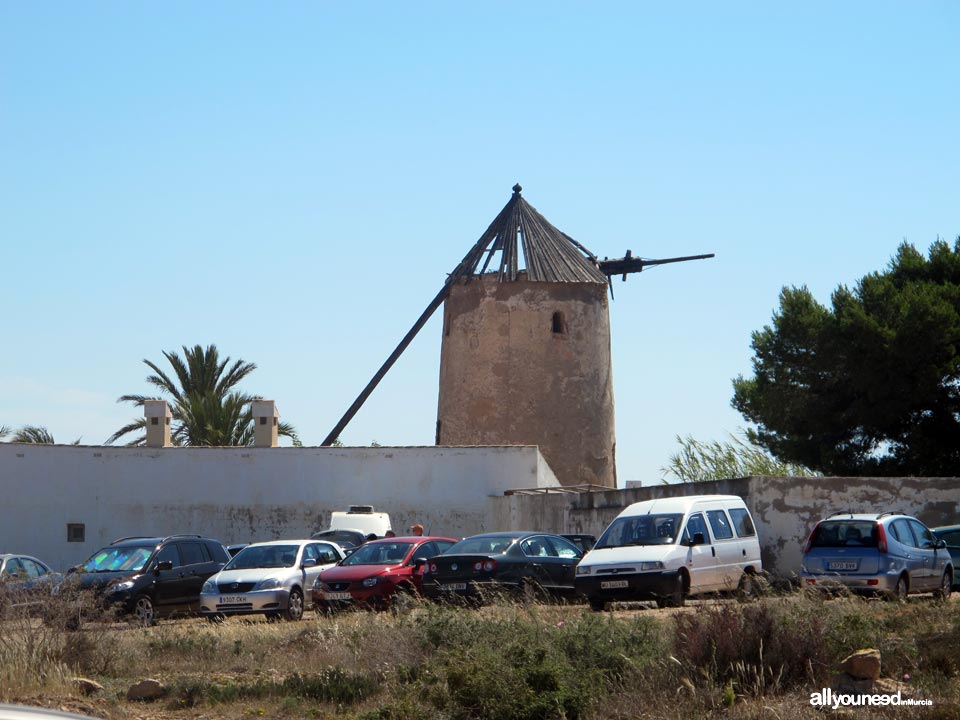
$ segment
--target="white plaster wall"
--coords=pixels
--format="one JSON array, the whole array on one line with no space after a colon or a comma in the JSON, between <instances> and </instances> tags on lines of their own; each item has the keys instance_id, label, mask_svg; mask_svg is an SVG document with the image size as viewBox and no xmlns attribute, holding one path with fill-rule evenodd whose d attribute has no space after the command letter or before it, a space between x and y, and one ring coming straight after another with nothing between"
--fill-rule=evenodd
<instances>
[{"instance_id":1,"label":"white plaster wall","mask_svg":"<svg viewBox=\"0 0 960 720\"><path fill-rule=\"evenodd\" d=\"M204 534L228 543L306 536L327 527L331 511L346 509L349 504L369 504L390 514L393 527L400 534L415 521L424 524L427 532L458 537L493 529L491 503L507 489L560 485L536 447L220 448L136 448L0 444L0 551L33 554L60 570L82 561L102 545L124 535ZM83 523L87 529L85 543L66 542L67 523Z\"/></svg>"}]
</instances>

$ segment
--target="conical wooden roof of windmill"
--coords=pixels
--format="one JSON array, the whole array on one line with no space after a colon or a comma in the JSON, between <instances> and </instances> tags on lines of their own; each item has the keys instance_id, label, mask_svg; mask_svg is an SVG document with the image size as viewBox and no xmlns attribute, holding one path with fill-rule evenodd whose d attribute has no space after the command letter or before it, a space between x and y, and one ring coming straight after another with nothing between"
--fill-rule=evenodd
<instances>
[{"instance_id":1,"label":"conical wooden roof of windmill","mask_svg":"<svg viewBox=\"0 0 960 720\"><path fill-rule=\"evenodd\" d=\"M525 272L525 280L537 282L607 283L609 278L599 269L597 257L581 244L555 227L521 196L522 187L518 184L513 187L513 195L470 251L448 278L447 285L468 280L479 274L496 271L500 282L514 282Z\"/></svg>"}]
</instances>

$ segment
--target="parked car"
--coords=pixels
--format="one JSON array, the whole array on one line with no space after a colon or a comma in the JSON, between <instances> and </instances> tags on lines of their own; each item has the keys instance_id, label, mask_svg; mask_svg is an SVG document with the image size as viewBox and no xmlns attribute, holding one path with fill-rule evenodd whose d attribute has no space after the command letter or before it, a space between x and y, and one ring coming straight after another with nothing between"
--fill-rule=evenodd
<instances>
[{"instance_id":1,"label":"parked car","mask_svg":"<svg viewBox=\"0 0 960 720\"><path fill-rule=\"evenodd\" d=\"M577 590L586 597L594 610L603 610L610 601L654 600L659 607L683 605L687 596L737 590L745 596L753 596L759 587L762 568L759 543L751 516L742 499L736 496L708 495L664 498L632 504L618 515L579 564L576 579Z\"/></svg>"},{"instance_id":2,"label":"parked car","mask_svg":"<svg viewBox=\"0 0 960 720\"><path fill-rule=\"evenodd\" d=\"M960 578L957 577L958 573L957 568L960 568L960 525L953 525L934 528L931 530L935 536L946 543L946 548L950 554L952 563L954 570L953 587L960 590Z\"/></svg>"},{"instance_id":3,"label":"parked car","mask_svg":"<svg viewBox=\"0 0 960 720\"><path fill-rule=\"evenodd\" d=\"M63 576L38 559L29 555L0 554L0 612L10 608L40 610L49 603L51 596L62 581Z\"/></svg>"},{"instance_id":4,"label":"parked car","mask_svg":"<svg viewBox=\"0 0 960 720\"><path fill-rule=\"evenodd\" d=\"M0 720L97 720L91 716L58 711L46 708L20 705L0 704Z\"/></svg>"},{"instance_id":5,"label":"parked car","mask_svg":"<svg viewBox=\"0 0 960 720\"><path fill-rule=\"evenodd\" d=\"M580 549L584 554L590 551L596 542L596 537L589 534L563 534L560 535L570 541Z\"/></svg>"},{"instance_id":6,"label":"parked car","mask_svg":"<svg viewBox=\"0 0 960 720\"><path fill-rule=\"evenodd\" d=\"M105 604L131 614L142 624L152 624L159 616L184 613L195 613L199 607L200 591L205 581L229 561L228 552L219 541L197 535L174 535L166 537L131 537L119 539L94 553L87 561L69 572L70 579L82 589L94 589L101 593Z\"/></svg>"},{"instance_id":7,"label":"parked car","mask_svg":"<svg viewBox=\"0 0 960 720\"><path fill-rule=\"evenodd\" d=\"M219 572L204 583L200 597L200 613L210 620L217 621L230 615L263 614L270 618L282 617L295 622L302 617L305 605L313 602L309 592L321 571L334 565L345 557L343 549L333 543L311 540L282 540L250 544L243 549Z\"/></svg>"},{"instance_id":8,"label":"parked car","mask_svg":"<svg viewBox=\"0 0 960 720\"><path fill-rule=\"evenodd\" d=\"M366 536L360 530L336 529L318 532L311 535L311 539L320 540L331 542L336 544L345 550L358 547L365 542Z\"/></svg>"},{"instance_id":9,"label":"parked car","mask_svg":"<svg viewBox=\"0 0 960 720\"><path fill-rule=\"evenodd\" d=\"M375 540L365 543L336 566L323 571L314 587L314 602L318 610L331 610L356 605L381 609L390 605L399 592L415 595L422 593L422 578L427 559L445 552L457 542L453 538L430 536L410 536Z\"/></svg>"},{"instance_id":10,"label":"parked car","mask_svg":"<svg viewBox=\"0 0 960 720\"><path fill-rule=\"evenodd\" d=\"M943 599L950 595L954 577L954 567L945 542L937 537L918 519L899 513L886 512L877 514L838 513L817 523L804 548L801 578L804 586L828 590L840 587L862 594L880 594L890 599L903 600L911 593L932 592Z\"/></svg>"},{"instance_id":11,"label":"parked car","mask_svg":"<svg viewBox=\"0 0 960 720\"><path fill-rule=\"evenodd\" d=\"M476 535L461 540L442 555L430 558L423 579L424 594L433 599L459 599L482 602L486 593L500 590L512 592L528 590L547 593L553 596L571 597L575 595L575 567L582 557L582 551L563 536L538 532L502 532Z\"/></svg>"},{"instance_id":12,"label":"parked car","mask_svg":"<svg viewBox=\"0 0 960 720\"><path fill-rule=\"evenodd\" d=\"M235 556L243 549L248 546L248 543L234 543L226 546L226 550L231 558Z\"/></svg>"},{"instance_id":13,"label":"parked car","mask_svg":"<svg viewBox=\"0 0 960 720\"><path fill-rule=\"evenodd\" d=\"M335 542L345 548L350 547L360 547L370 536L383 537L392 529L389 514L375 511L372 505L350 505L347 511L336 511L331 514L330 527L326 530L310 535L314 539L322 539Z\"/></svg>"}]
</instances>

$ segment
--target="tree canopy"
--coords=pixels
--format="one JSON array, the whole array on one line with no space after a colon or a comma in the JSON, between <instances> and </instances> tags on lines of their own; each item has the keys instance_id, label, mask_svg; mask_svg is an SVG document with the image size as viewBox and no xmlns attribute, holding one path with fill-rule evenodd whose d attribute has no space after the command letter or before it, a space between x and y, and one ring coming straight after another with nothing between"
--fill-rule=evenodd
<instances>
[{"instance_id":1,"label":"tree canopy","mask_svg":"<svg viewBox=\"0 0 960 720\"><path fill-rule=\"evenodd\" d=\"M751 442L745 431L741 431L739 436L731 433L728 440L707 442L697 440L689 435L685 438L676 437L680 450L669 458L668 465L661 468L664 483L668 483L671 478L680 482L700 482L752 476L779 476L802 477L818 474L805 467L776 459L767 451Z\"/></svg>"},{"instance_id":2,"label":"tree canopy","mask_svg":"<svg viewBox=\"0 0 960 720\"><path fill-rule=\"evenodd\" d=\"M960 237L953 246L938 239L925 256L908 243L901 244L886 270L862 277L852 289L842 285L833 292L830 309L817 302L807 288L784 287L772 324L752 334L753 378L734 378L732 405L756 426L749 437L780 459L832 475L889 475L946 476L960 475Z\"/></svg>"},{"instance_id":3,"label":"tree canopy","mask_svg":"<svg viewBox=\"0 0 960 720\"><path fill-rule=\"evenodd\" d=\"M0 439L4 438L8 436L12 436L9 442L13 443L34 444L57 444L53 436L45 426L39 426L25 425L15 431L12 430L6 426L0 426ZM73 445L79 445L80 440L79 438L71 443Z\"/></svg>"},{"instance_id":4,"label":"tree canopy","mask_svg":"<svg viewBox=\"0 0 960 720\"><path fill-rule=\"evenodd\" d=\"M261 397L243 393L236 389L237 385L256 369L256 365L239 359L231 364L229 356L221 359L217 347L212 344L204 348L198 344L192 347L182 346L183 358L175 350L163 353L173 370L173 378L156 364L146 359L142 361L154 372L145 381L159 390L162 396L158 398L135 394L121 396L117 402L129 402L141 408L146 400L161 399L168 401L173 419L171 439L175 445L192 446L253 445L254 429L251 403ZM143 445L145 441L146 420L141 417L122 427L107 440L108 445L130 434L134 436L126 445ZM289 438L298 446L299 440L292 424L280 422L278 434Z\"/></svg>"}]
</instances>

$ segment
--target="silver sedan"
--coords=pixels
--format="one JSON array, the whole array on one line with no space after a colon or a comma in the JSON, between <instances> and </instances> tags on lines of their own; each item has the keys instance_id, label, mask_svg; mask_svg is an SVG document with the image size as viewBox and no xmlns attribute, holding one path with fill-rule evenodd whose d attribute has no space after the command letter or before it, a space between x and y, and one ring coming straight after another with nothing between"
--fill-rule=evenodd
<instances>
[{"instance_id":1,"label":"silver sedan","mask_svg":"<svg viewBox=\"0 0 960 720\"><path fill-rule=\"evenodd\" d=\"M283 617L289 620L300 620L310 595L307 591L313 584L320 572L343 559L344 551L337 544L315 540L284 540L251 544L244 548L218 573L209 578L203 586L200 597L200 613L212 621L219 621L230 615L263 614L271 618Z\"/></svg>"}]
</instances>

